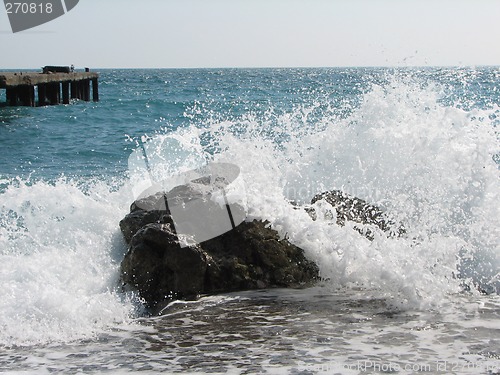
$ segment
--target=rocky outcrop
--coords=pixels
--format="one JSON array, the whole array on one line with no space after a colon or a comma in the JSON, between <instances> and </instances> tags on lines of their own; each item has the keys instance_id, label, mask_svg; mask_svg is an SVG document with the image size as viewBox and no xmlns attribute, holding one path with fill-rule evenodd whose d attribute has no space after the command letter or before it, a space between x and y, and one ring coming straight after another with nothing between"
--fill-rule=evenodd
<instances>
[{"instance_id":1,"label":"rocky outcrop","mask_svg":"<svg viewBox=\"0 0 500 375\"><path fill-rule=\"evenodd\" d=\"M367 202L359 198L351 196L339 190L335 190L321 193L314 196L311 202L311 207L307 207L307 211L314 221L318 218L318 213L314 207L317 202L321 203L325 203L336 212L326 209L323 219L335 220L337 225L343 226L349 221L360 224L362 226L353 226L356 230L372 241L374 237L374 233L370 226L376 227L391 237L403 235L406 231L403 225L395 223L387 214L378 207Z\"/></svg>"},{"instance_id":2,"label":"rocky outcrop","mask_svg":"<svg viewBox=\"0 0 500 375\"><path fill-rule=\"evenodd\" d=\"M137 290L151 312L157 312L173 299L192 299L199 295L265 288L282 287L300 287L310 285L319 279L318 266L305 258L303 250L283 239L264 221L243 221L244 209L237 203L229 204L225 194L217 201L213 199L216 194L220 195L221 189L207 189L213 182L195 179L196 184L179 185L167 193L160 192L134 202L131 206L130 212L119 224L129 248L121 264L121 277L124 285ZM349 221L356 223L353 228L371 240L378 229L390 236L401 236L405 231L403 226L397 224L381 209L362 200L339 191L329 191L315 196L306 210L315 221L319 218L332 220L332 224L343 226ZM208 233L223 233L202 241L186 241L186 217L193 220L188 222L196 227L194 231L204 239ZM212 227L224 219L224 215L230 215L229 230L220 232L221 226ZM207 233L199 230L204 225L210 228ZM184 230L177 233L176 226L180 229L182 223ZM189 215L184 215L183 206Z\"/></svg>"},{"instance_id":3,"label":"rocky outcrop","mask_svg":"<svg viewBox=\"0 0 500 375\"><path fill-rule=\"evenodd\" d=\"M148 308L153 312L157 312L167 303L173 299L190 299L199 295L244 290L279 287L300 287L310 285L318 279L318 266L305 258L303 250L283 239L266 222L260 221L243 222L229 231L209 240L184 246L176 233L173 218L163 193L159 193L133 203L130 212L120 223L121 230L129 246L128 250L121 264L121 277L124 284L137 290Z\"/></svg>"}]
</instances>

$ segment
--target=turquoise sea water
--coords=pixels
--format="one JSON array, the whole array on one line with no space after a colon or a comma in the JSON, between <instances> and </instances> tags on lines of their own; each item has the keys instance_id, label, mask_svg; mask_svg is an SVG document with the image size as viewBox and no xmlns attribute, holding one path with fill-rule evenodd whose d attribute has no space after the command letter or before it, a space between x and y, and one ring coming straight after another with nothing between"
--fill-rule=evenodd
<instances>
[{"instance_id":1,"label":"turquoise sea water","mask_svg":"<svg viewBox=\"0 0 500 375\"><path fill-rule=\"evenodd\" d=\"M38 108L0 107L0 371L62 373L119 371L246 373L264 372L275 373L497 373L500 369L500 299L499 180L500 67L477 68L411 68L264 69L100 70L100 101ZM202 298L199 302L174 303L163 317L142 318L140 300L120 289L119 264L126 249L117 224L135 198L127 161L134 149L147 143L158 145L155 173L159 180L169 171L182 170L210 160L235 163L241 168L249 206L249 218L268 219L274 228L302 248L319 265L326 282L314 288L297 291L261 291ZM306 205L316 193L338 188L380 206L408 227L408 237L392 240L380 235L371 243L348 226L342 228L312 219L289 205L290 200Z\"/></svg>"}]
</instances>

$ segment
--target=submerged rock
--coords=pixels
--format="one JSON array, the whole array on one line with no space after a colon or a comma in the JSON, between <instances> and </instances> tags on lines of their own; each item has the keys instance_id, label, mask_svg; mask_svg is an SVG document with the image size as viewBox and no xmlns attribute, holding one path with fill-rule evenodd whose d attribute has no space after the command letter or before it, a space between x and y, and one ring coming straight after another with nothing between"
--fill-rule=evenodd
<instances>
[{"instance_id":1,"label":"submerged rock","mask_svg":"<svg viewBox=\"0 0 500 375\"><path fill-rule=\"evenodd\" d=\"M138 290L146 305L152 312L158 312L165 304L174 299L190 299L202 294L208 294L264 288L285 287L300 287L309 285L319 279L319 271L317 265L305 258L303 250L280 238L277 232L269 227L268 223L261 221L243 222L232 229L218 236L199 243L191 243L186 247L176 234L174 222L163 192L132 203L131 211L120 223L121 230L129 246L128 250L121 264L121 277L124 284Z\"/></svg>"},{"instance_id":2,"label":"submerged rock","mask_svg":"<svg viewBox=\"0 0 500 375\"><path fill-rule=\"evenodd\" d=\"M334 210L334 212L328 209L324 211L324 215L323 219L328 219L335 220L336 224L343 226L349 221L361 224L364 226L353 226L356 230L367 237L368 239L373 240L374 236L373 230L371 230L369 226L377 227L391 237L403 235L406 231L403 225L397 224L380 208L361 199L336 190L320 193L314 196L311 202L312 207L308 207L307 211L312 218L316 220L318 216L318 211L313 207L318 204L325 203Z\"/></svg>"}]
</instances>

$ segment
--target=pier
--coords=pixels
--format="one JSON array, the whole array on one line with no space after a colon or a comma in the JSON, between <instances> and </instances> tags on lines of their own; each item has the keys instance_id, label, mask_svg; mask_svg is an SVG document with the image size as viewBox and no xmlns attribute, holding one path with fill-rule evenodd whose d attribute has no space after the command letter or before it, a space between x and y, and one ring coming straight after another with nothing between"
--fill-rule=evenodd
<instances>
[{"instance_id":1,"label":"pier","mask_svg":"<svg viewBox=\"0 0 500 375\"><path fill-rule=\"evenodd\" d=\"M6 101L8 106L28 106L32 107L50 105L65 104L69 104L71 99L77 99L86 101L90 101L92 90L92 100L95 102L99 101L98 80L98 74L86 68L84 72L76 72L70 67L47 66L42 69L42 72L0 72L0 89L6 89Z\"/></svg>"}]
</instances>

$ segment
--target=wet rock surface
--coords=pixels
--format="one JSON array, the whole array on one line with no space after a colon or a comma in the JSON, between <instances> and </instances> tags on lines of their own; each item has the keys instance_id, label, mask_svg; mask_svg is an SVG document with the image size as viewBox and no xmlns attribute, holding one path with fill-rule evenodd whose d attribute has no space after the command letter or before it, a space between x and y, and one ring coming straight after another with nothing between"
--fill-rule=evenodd
<instances>
[{"instance_id":1,"label":"wet rock surface","mask_svg":"<svg viewBox=\"0 0 500 375\"><path fill-rule=\"evenodd\" d=\"M212 202L210 194L192 186L180 185L166 193L157 193L135 201L131 206L130 212L119 224L129 248L121 264L121 277L124 285L137 290L150 311L157 312L173 299L193 299L200 295L276 287L293 288L311 285L319 279L318 265L305 258L303 250L283 239L264 221L244 221L222 234L202 242L187 242L176 233L176 222L168 203L175 204L177 211L185 201L189 204L195 200L209 208L205 211L207 226L213 225L219 214L211 216L209 212L221 210L221 206ZM331 220L333 224L344 226L348 221L356 223L353 228L372 241L375 231L380 231L389 236L399 236L405 233L404 227L395 223L378 207L338 190L317 194L306 209L313 220L322 219ZM227 212L243 212L238 205L233 204ZM204 221L196 218L198 226Z\"/></svg>"},{"instance_id":2,"label":"wet rock surface","mask_svg":"<svg viewBox=\"0 0 500 375\"><path fill-rule=\"evenodd\" d=\"M280 287L301 287L313 284L320 277L317 265L305 258L303 250L281 238L276 231L270 228L267 222L257 220L249 222L245 221L227 232L206 241L183 247L175 231L174 221L166 203L162 202L163 194L159 193L133 203L130 212L120 223L121 230L129 246L128 250L121 264L121 275L123 284L138 291L146 306L155 313L173 299L190 299L202 294L210 294L244 290Z\"/></svg>"},{"instance_id":3,"label":"wet rock surface","mask_svg":"<svg viewBox=\"0 0 500 375\"><path fill-rule=\"evenodd\" d=\"M336 225L344 226L348 221L361 224L369 227L353 226L358 231L372 241L374 235L373 230L368 226L379 229L390 237L395 237L403 235L406 231L403 225L397 223L386 213L380 208L361 199L347 194L338 190L333 190L317 194L311 201L311 207L306 208L309 214L315 221L318 217L318 212L313 207L316 203L329 205L328 209L324 210L325 213L323 219L328 219L335 220Z\"/></svg>"}]
</instances>

